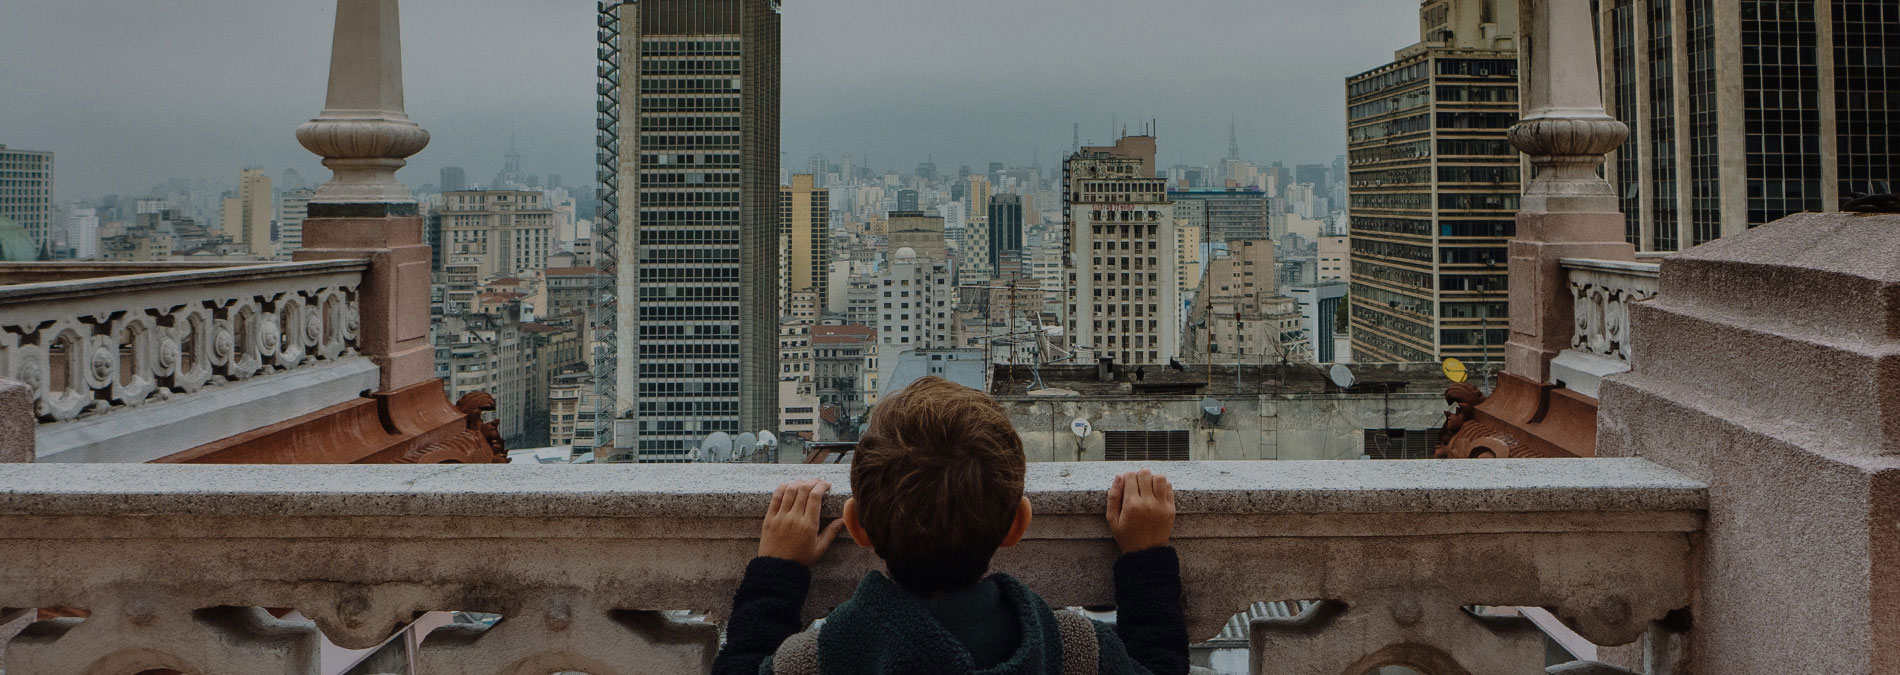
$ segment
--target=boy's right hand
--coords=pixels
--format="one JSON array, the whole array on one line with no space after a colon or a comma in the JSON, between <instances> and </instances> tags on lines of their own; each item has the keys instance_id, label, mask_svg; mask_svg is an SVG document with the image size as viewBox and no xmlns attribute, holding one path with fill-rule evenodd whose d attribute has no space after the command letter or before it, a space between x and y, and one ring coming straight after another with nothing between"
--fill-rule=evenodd
<instances>
[{"instance_id":1,"label":"boy's right hand","mask_svg":"<svg viewBox=\"0 0 1900 675\"><path fill-rule=\"evenodd\" d=\"M824 527L820 526L824 497L831 485L823 480L802 480L781 485L775 490L762 526L758 556L789 560L810 567L819 561L844 527L844 520L840 517Z\"/></svg>"},{"instance_id":2,"label":"boy's right hand","mask_svg":"<svg viewBox=\"0 0 1900 675\"><path fill-rule=\"evenodd\" d=\"M1107 519L1111 531L1123 553L1129 553L1168 545L1175 513L1175 502L1171 486L1166 477L1143 469L1118 475L1108 491Z\"/></svg>"}]
</instances>

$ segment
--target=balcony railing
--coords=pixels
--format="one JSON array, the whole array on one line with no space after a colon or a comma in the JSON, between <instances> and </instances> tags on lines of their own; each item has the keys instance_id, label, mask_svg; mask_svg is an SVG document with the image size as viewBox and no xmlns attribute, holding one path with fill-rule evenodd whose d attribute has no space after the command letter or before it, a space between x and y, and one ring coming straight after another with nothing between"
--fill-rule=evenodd
<instances>
[{"instance_id":1,"label":"balcony railing","mask_svg":"<svg viewBox=\"0 0 1900 675\"><path fill-rule=\"evenodd\" d=\"M1552 378L1594 398L1601 377L1630 370L1631 341L1629 305L1655 297L1658 291L1660 265L1656 263L1567 258L1561 261L1571 293L1575 319L1571 344L1552 364Z\"/></svg>"},{"instance_id":2,"label":"balcony railing","mask_svg":"<svg viewBox=\"0 0 1900 675\"><path fill-rule=\"evenodd\" d=\"M251 466L40 464L0 466L0 609L0 626L34 607L85 611L87 618L40 621L15 638L4 653L8 673L133 673L160 667L195 673L317 673L321 636L351 650L375 647L424 612L480 612L505 617L492 625L450 625L427 633L410 656L420 673L704 673L717 647L719 622L756 543L759 520L775 483L799 477L823 476L847 494L847 467L743 465L611 466ZM1298 618L1258 618L1249 629L1254 672L1358 673L1400 663L1425 672L1523 673L1545 666L1543 634L1469 607L1540 606L1597 645L1628 644L1690 600L1691 565L1706 503L1705 486L1639 458L1468 462L1209 462L1151 465L1174 479L1180 510L1174 541L1183 562L1188 622L1195 641L1216 638L1234 615L1262 601L1300 601ZM1103 521L1104 487L1127 463L1032 464L1027 487L1037 515L1022 545L999 552L994 568L1020 577L1058 607L1111 604L1114 547ZM844 599L876 558L843 540L816 570L806 615L820 616ZM671 610L692 610L712 621L683 621ZM280 620L257 607L298 610ZM836 516L842 493L826 506Z\"/></svg>"},{"instance_id":3,"label":"balcony railing","mask_svg":"<svg viewBox=\"0 0 1900 675\"><path fill-rule=\"evenodd\" d=\"M358 291L369 263L361 259L319 262L218 265L119 263L23 263L0 265L0 281L29 282L0 285L0 375L28 384L40 426L42 461L59 461L53 456L73 449L85 454L100 449L100 441L163 428L155 420L182 421L251 397L232 393L243 383L275 375L270 391L295 393L298 388L278 374L326 369L302 380L344 383L333 387L352 397L374 383L375 366L357 357ZM266 413L266 424L339 402L327 394ZM147 437L172 444L219 438L202 434L152 434ZM214 392L223 392L226 405L187 405ZM228 427L233 434L262 425ZM166 407L165 411L135 415L153 407Z\"/></svg>"}]
</instances>

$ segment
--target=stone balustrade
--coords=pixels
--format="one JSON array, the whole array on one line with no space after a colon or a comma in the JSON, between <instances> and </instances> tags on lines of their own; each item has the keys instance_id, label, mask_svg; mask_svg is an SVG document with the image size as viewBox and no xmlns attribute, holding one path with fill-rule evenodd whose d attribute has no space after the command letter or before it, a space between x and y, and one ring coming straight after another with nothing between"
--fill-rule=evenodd
<instances>
[{"instance_id":1,"label":"stone balustrade","mask_svg":"<svg viewBox=\"0 0 1900 675\"><path fill-rule=\"evenodd\" d=\"M1656 263L1576 258L1564 258L1561 262L1566 275L1575 319L1570 344L1551 364L1551 378L1594 398L1602 377L1630 370L1630 305L1655 297L1658 291L1660 265Z\"/></svg>"},{"instance_id":2,"label":"stone balustrade","mask_svg":"<svg viewBox=\"0 0 1900 675\"><path fill-rule=\"evenodd\" d=\"M367 261L227 265L155 272L150 265L128 267L120 274L113 263L55 264L63 280L0 285L0 374L25 383L35 391L35 413L42 423L57 423L197 392L208 387L354 356L358 329L357 293ZM6 265L0 275L32 279L34 263Z\"/></svg>"},{"instance_id":3,"label":"stone balustrade","mask_svg":"<svg viewBox=\"0 0 1900 675\"><path fill-rule=\"evenodd\" d=\"M587 466L279 466L0 464L0 609L0 626L34 607L84 609L89 617L35 622L6 647L7 673L135 673L162 667L189 673L316 674L320 635L347 649L372 648L426 611L462 611L503 615L493 626L453 624L428 632L412 655L421 673L704 673L773 486L798 477L821 476L838 486L825 509L835 516L848 490L847 467L747 465ZM1704 486L1642 459L1471 462L1294 461L1149 463L1174 479L1179 506L1175 543L1183 559L1188 619L1195 640L1214 638L1233 615L1262 600L1310 600L1301 616L1254 620L1251 640L1255 671L1361 675L1374 666L1404 664L1429 674L1533 672L1544 665L1543 637L1526 624L1475 607L1540 606L1595 644L1629 644L1690 600L1691 566L1707 500ZM1031 464L1027 487L1037 515L1022 545L998 552L995 568L1019 576L1059 607L1110 604L1113 546L1101 514L1110 477L1133 463ZM877 560L842 540L816 570L807 615L824 615ZM671 609L703 613L707 621L684 621Z\"/></svg>"}]
</instances>

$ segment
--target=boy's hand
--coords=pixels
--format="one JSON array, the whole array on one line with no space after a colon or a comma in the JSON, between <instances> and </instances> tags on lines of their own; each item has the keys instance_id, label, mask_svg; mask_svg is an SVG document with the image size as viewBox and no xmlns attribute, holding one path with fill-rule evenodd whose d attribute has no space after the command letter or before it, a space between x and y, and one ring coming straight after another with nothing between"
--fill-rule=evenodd
<instances>
[{"instance_id":1,"label":"boy's hand","mask_svg":"<svg viewBox=\"0 0 1900 675\"><path fill-rule=\"evenodd\" d=\"M758 555L794 561L808 567L814 565L824 554L843 528L843 519L835 520L821 530L819 526L824 496L831 486L826 482L819 480L802 480L779 485L775 490L762 526Z\"/></svg>"},{"instance_id":2,"label":"boy's hand","mask_svg":"<svg viewBox=\"0 0 1900 675\"><path fill-rule=\"evenodd\" d=\"M1175 513L1175 501L1171 486L1165 476L1154 474L1146 469L1117 475L1108 493L1107 520L1112 533L1124 554L1168 545Z\"/></svg>"}]
</instances>

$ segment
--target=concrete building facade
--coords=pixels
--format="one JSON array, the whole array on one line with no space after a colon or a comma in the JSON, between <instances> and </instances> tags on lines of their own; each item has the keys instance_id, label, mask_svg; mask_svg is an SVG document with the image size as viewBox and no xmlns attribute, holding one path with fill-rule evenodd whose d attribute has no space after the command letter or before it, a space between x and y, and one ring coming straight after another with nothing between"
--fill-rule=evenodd
<instances>
[{"instance_id":1,"label":"concrete building facade","mask_svg":"<svg viewBox=\"0 0 1900 675\"><path fill-rule=\"evenodd\" d=\"M786 271L786 279L780 290L788 301L790 292L808 291L814 293L820 306L824 305L829 297L830 241L830 191L816 186L812 174L796 174L791 177L791 185L782 187L780 209L781 265ZM781 309L781 316L790 313Z\"/></svg>"},{"instance_id":2,"label":"concrete building facade","mask_svg":"<svg viewBox=\"0 0 1900 675\"><path fill-rule=\"evenodd\" d=\"M261 259L272 259L278 255L272 229L275 206L271 178L260 169L243 169L240 174L238 189L235 196L223 199L220 227L235 247L233 252Z\"/></svg>"},{"instance_id":3,"label":"concrete building facade","mask_svg":"<svg viewBox=\"0 0 1900 675\"><path fill-rule=\"evenodd\" d=\"M1173 205L1167 200L1166 179L1155 176L1155 140L1152 136L1122 137L1114 146L1084 147L1064 161L1064 187L1068 245L1067 332L1077 350L1087 347L1092 357L1112 357L1122 364L1165 364L1179 353L1181 304L1177 273L1177 241Z\"/></svg>"},{"instance_id":4,"label":"concrete building facade","mask_svg":"<svg viewBox=\"0 0 1900 675\"><path fill-rule=\"evenodd\" d=\"M1520 189L1520 156L1507 139L1508 129L1519 120L1515 4L1473 0L1434 0L1421 6L1421 42L1396 53L1396 62L1347 79L1352 320L1355 357L1363 361L1403 362L1475 357L1485 348L1506 342L1507 263L1506 244L1514 234Z\"/></svg>"},{"instance_id":5,"label":"concrete building facade","mask_svg":"<svg viewBox=\"0 0 1900 675\"><path fill-rule=\"evenodd\" d=\"M553 246L553 211L547 208L539 191L481 190L445 194L442 209L443 244L448 248L444 265L475 265L478 279L527 275L544 270Z\"/></svg>"},{"instance_id":6,"label":"concrete building facade","mask_svg":"<svg viewBox=\"0 0 1900 675\"><path fill-rule=\"evenodd\" d=\"M39 248L45 250L50 240L53 214L54 152L11 149L0 143L0 219L9 219L23 226Z\"/></svg>"},{"instance_id":7,"label":"concrete building facade","mask_svg":"<svg viewBox=\"0 0 1900 675\"><path fill-rule=\"evenodd\" d=\"M303 225L308 216L309 203L314 196L314 190L305 188L287 190L279 196L277 212L278 230L278 239L276 257L281 260L288 260L294 252L303 247Z\"/></svg>"},{"instance_id":8,"label":"concrete building facade","mask_svg":"<svg viewBox=\"0 0 1900 675\"><path fill-rule=\"evenodd\" d=\"M986 247L989 267L997 276L1022 276L1024 266L1022 261L1024 232L1024 199L1018 194L998 194L989 197L987 206L988 214L988 233Z\"/></svg>"},{"instance_id":9,"label":"concrete building facade","mask_svg":"<svg viewBox=\"0 0 1900 675\"><path fill-rule=\"evenodd\" d=\"M779 185L779 3L774 0L645 0L607 4L619 31L617 79L611 82L618 118L608 121L617 135L613 258L616 277L614 384L616 454L646 462L689 461L702 439L717 430L735 434L769 427L779 415L777 375Z\"/></svg>"}]
</instances>

